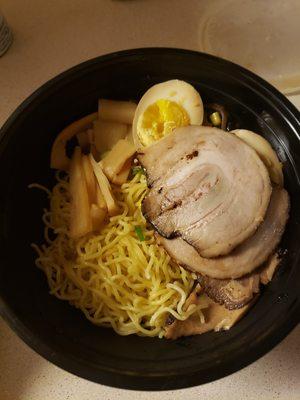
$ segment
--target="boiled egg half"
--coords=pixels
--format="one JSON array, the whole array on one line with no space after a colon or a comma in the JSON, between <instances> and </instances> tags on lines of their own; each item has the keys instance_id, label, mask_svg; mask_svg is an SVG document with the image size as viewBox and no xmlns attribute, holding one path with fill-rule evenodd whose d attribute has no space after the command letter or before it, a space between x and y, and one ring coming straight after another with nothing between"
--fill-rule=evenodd
<instances>
[{"instance_id":1,"label":"boiled egg half","mask_svg":"<svg viewBox=\"0 0 300 400\"><path fill-rule=\"evenodd\" d=\"M200 95L192 85L184 81L178 80L171 80L154 85L145 93L138 104L134 117L133 124L133 137L136 148L146 147L169 134L176 128L189 125L201 125L203 121L203 104Z\"/></svg>"}]
</instances>

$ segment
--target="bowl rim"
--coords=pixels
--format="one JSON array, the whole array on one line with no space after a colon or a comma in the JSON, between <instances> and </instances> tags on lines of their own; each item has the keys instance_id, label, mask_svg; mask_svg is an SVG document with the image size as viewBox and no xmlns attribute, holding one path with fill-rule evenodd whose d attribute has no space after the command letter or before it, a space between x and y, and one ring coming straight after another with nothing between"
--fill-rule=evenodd
<instances>
[{"instance_id":1,"label":"bowl rim","mask_svg":"<svg viewBox=\"0 0 300 400\"><path fill-rule=\"evenodd\" d=\"M97 373L93 372L90 366L62 354L57 354L44 342L28 328L5 301L0 294L0 314L10 327L26 344L43 357L57 366L80 377L95 382L118 388L137 390L172 390L195 386L213 381L229 375L243 368L262 357L285 338L300 321L300 296L299 296L279 329L264 338L257 346L255 351L229 365L228 362L221 371L209 371L202 377L197 372L180 374L180 379L176 376L155 376L147 374L134 374L130 372L104 369L101 376ZM300 128L300 113L297 109L286 97L270 84L252 72L236 64L218 57L201 52L184 49L164 47L146 47L119 51L99 56L76 65L62 72L39 87L20 104L2 126L0 130L0 148L4 144L7 134L13 125L21 120L27 108L38 99L49 95L49 90L57 88L58 84L63 84L66 78L71 79L92 66L107 62L118 61L122 58L135 56L166 55L192 55L216 62L227 68L231 68L239 74L249 84L254 84L265 95L271 95L273 100L289 114L289 118ZM300 130L299 128L298 140L300 140Z\"/></svg>"}]
</instances>

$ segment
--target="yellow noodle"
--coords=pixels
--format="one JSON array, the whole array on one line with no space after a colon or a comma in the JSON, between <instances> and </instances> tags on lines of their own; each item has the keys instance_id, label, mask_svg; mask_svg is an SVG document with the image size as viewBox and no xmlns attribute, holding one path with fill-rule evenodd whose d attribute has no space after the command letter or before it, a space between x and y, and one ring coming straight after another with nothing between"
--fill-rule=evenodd
<instances>
[{"instance_id":1,"label":"yellow noodle","mask_svg":"<svg viewBox=\"0 0 300 400\"><path fill-rule=\"evenodd\" d=\"M37 252L36 265L45 272L51 293L60 299L66 300L81 310L90 321L100 326L111 327L120 335L136 334L146 336L156 336L163 337L166 318L170 314L183 321L195 311L203 321L203 315L199 307L194 306L185 311L183 306L194 282L193 274L174 264L166 252L156 244L153 230L147 224L141 212L141 202L147 191L145 175L139 173L130 181L113 190L120 208L119 215L112 217L99 234L90 234L76 241L69 237L68 232L70 213L70 201L68 177L57 173L57 182L51 193L45 188L38 185L31 185L46 191L50 198L50 211L44 210L43 220L45 227L45 244L41 246L32 245ZM145 240L141 242L135 231L136 227L141 227Z\"/></svg>"}]
</instances>

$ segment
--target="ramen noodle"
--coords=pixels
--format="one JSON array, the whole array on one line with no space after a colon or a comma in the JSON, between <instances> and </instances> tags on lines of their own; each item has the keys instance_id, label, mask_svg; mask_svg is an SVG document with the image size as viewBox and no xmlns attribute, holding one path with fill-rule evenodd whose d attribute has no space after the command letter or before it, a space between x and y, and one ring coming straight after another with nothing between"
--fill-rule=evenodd
<instances>
[{"instance_id":1,"label":"ramen noodle","mask_svg":"<svg viewBox=\"0 0 300 400\"><path fill-rule=\"evenodd\" d=\"M147 223L141 211L141 203L147 191L146 177L140 172L120 187L114 186L113 191L120 209L119 214L110 218L99 233L91 233L77 240L70 238L69 233L70 205L69 180L67 174L57 173L57 183L51 192L37 184L30 187L39 187L45 190L50 199L50 209L44 211L43 218L45 226L45 242L42 246L33 245L38 254L36 265L46 273L51 293L60 299L69 301L73 305L81 310L90 321L97 325L111 327L120 335L138 334L144 336L156 336L163 337L167 317L171 315L179 320L184 320L194 313L202 317L200 306L192 305L186 310L183 306L194 284L195 276L173 262L163 248L156 244L154 232Z\"/></svg>"}]
</instances>

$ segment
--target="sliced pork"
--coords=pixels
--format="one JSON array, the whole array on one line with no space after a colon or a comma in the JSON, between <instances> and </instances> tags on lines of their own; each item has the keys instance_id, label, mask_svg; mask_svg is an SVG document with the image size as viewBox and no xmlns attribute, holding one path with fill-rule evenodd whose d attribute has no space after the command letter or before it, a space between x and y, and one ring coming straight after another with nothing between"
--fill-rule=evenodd
<instances>
[{"instance_id":1,"label":"sliced pork","mask_svg":"<svg viewBox=\"0 0 300 400\"><path fill-rule=\"evenodd\" d=\"M233 310L228 310L223 306L214 302L207 295L201 294L201 290L198 286L191 294L187 300L187 304L203 305L204 308L200 309L204 317L204 321L200 320L198 313L192 314L189 318L184 321L176 320L172 320L167 323L165 329L166 330L165 337L169 339L176 339L183 336L187 336L205 333L212 330L218 331L230 329L235 323L239 321L248 310L256 299L255 297L252 302L239 309Z\"/></svg>"},{"instance_id":2,"label":"sliced pork","mask_svg":"<svg viewBox=\"0 0 300 400\"><path fill-rule=\"evenodd\" d=\"M268 284L272 279L275 272L280 262L280 259L277 252L271 256L263 267L260 272L260 282L264 285Z\"/></svg>"},{"instance_id":3,"label":"sliced pork","mask_svg":"<svg viewBox=\"0 0 300 400\"><path fill-rule=\"evenodd\" d=\"M244 276L238 279L217 279L198 274L198 280L204 292L213 300L231 310L241 308L250 302L260 290L261 283L266 284L270 282L279 263L278 255L276 253L271 255L265 263L260 267L256 269L251 273Z\"/></svg>"},{"instance_id":4,"label":"sliced pork","mask_svg":"<svg viewBox=\"0 0 300 400\"><path fill-rule=\"evenodd\" d=\"M238 245L253 234L264 218L269 202L272 190L268 173L266 168L254 150L238 138L233 135L216 128L197 126L191 126L177 129L174 133L145 149L138 156L139 160L147 172L148 182L151 189L144 200L142 209L145 216L161 235L167 238L180 237L193 246L201 256L209 258L227 254Z\"/></svg>"},{"instance_id":5,"label":"sliced pork","mask_svg":"<svg viewBox=\"0 0 300 400\"><path fill-rule=\"evenodd\" d=\"M191 270L213 278L223 279L232 278L239 278L246 274L251 272L263 263L274 250L280 241L282 235L288 218L289 206L289 197L286 190L278 187L274 187L269 207L264 221L250 238L236 248L228 255L210 259L201 257L195 248L180 238L170 240L157 235L159 243L164 247L171 257L179 264Z\"/></svg>"},{"instance_id":6,"label":"sliced pork","mask_svg":"<svg viewBox=\"0 0 300 400\"><path fill-rule=\"evenodd\" d=\"M255 294L259 293L260 289L260 278L258 273L254 272L248 276L237 279L224 279L224 280L212 278L205 276L199 276L198 280L205 293L214 301L222 305L231 310L240 308L249 303L252 299Z\"/></svg>"}]
</instances>

